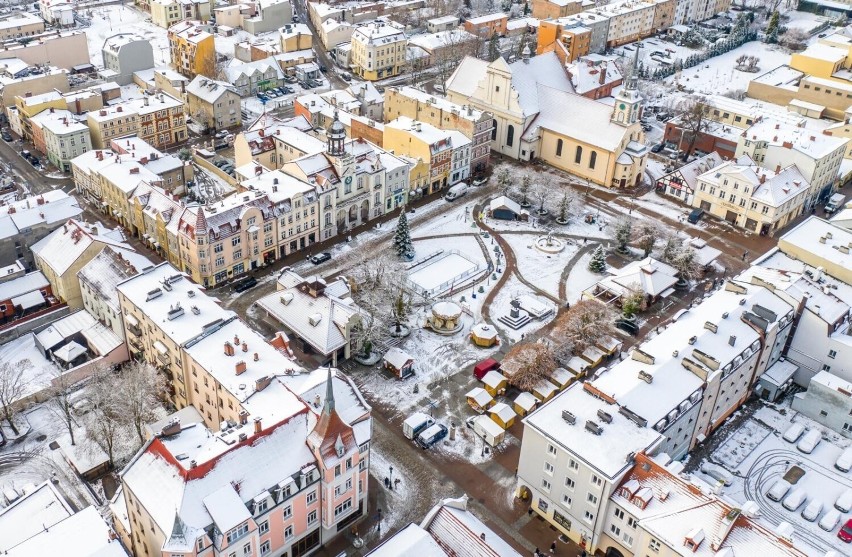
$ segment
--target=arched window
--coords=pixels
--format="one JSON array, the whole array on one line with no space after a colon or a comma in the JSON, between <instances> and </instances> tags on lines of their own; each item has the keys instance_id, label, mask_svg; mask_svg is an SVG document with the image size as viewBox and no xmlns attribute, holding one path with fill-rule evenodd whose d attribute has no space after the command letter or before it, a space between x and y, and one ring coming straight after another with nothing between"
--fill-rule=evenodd
<instances>
[{"instance_id":1,"label":"arched window","mask_svg":"<svg viewBox=\"0 0 852 557\"><path fill-rule=\"evenodd\" d=\"M513 125L509 125L507 131L507 135L506 144L511 147L513 145L514 127Z\"/></svg>"},{"instance_id":2,"label":"arched window","mask_svg":"<svg viewBox=\"0 0 852 557\"><path fill-rule=\"evenodd\" d=\"M496 118L493 122L492 130L491 135L491 140L496 140L497 132L497 125Z\"/></svg>"},{"instance_id":3,"label":"arched window","mask_svg":"<svg viewBox=\"0 0 852 557\"><path fill-rule=\"evenodd\" d=\"M582 156L582 151L583 151L581 146L577 146L575 154L575 163L578 164L581 162Z\"/></svg>"},{"instance_id":4,"label":"arched window","mask_svg":"<svg viewBox=\"0 0 852 557\"><path fill-rule=\"evenodd\" d=\"M560 157L562 155L563 145L563 138L562 140L561 138L557 140L556 151L556 156Z\"/></svg>"},{"instance_id":5,"label":"arched window","mask_svg":"<svg viewBox=\"0 0 852 557\"><path fill-rule=\"evenodd\" d=\"M594 169L596 164L597 153L593 150L590 155L590 159L589 166L590 169Z\"/></svg>"}]
</instances>

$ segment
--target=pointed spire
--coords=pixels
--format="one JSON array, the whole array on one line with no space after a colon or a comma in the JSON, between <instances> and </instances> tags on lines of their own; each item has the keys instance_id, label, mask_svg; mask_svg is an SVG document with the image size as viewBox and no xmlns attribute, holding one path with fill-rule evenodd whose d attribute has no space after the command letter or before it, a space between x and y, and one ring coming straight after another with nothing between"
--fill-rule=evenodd
<instances>
[{"instance_id":1,"label":"pointed spire","mask_svg":"<svg viewBox=\"0 0 852 557\"><path fill-rule=\"evenodd\" d=\"M636 90L638 87L638 67L639 49L637 44L634 50L634 55L629 71L629 75L627 80L626 89L629 90Z\"/></svg>"},{"instance_id":2,"label":"pointed spire","mask_svg":"<svg viewBox=\"0 0 852 557\"><path fill-rule=\"evenodd\" d=\"M326 395L323 411L324 414L330 414L335 411L335 405L333 388L331 367L329 365L328 371Z\"/></svg>"},{"instance_id":3,"label":"pointed spire","mask_svg":"<svg viewBox=\"0 0 852 557\"><path fill-rule=\"evenodd\" d=\"M208 229L208 225L204 213L203 207L199 206L197 209L195 226L194 231L196 236L201 235L207 234Z\"/></svg>"},{"instance_id":4,"label":"pointed spire","mask_svg":"<svg viewBox=\"0 0 852 557\"><path fill-rule=\"evenodd\" d=\"M174 542L181 541L185 544L189 543L186 537L186 526L178 512L176 512L172 532L170 537L170 541Z\"/></svg>"}]
</instances>

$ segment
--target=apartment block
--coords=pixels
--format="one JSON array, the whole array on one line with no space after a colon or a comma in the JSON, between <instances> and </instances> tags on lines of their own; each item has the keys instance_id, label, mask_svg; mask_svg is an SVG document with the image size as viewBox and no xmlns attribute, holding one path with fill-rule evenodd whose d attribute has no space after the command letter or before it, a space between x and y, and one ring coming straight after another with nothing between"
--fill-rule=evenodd
<instances>
[{"instance_id":1,"label":"apartment block","mask_svg":"<svg viewBox=\"0 0 852 557\"><path fill-rule=\"evenodd\" d=\"M408 39L403 30L399 28L394 24L382 21L378 21L355 28L351 38L351 61L354 73L366 80L372 81L397 75L401 72L406 62L406 51L408 43Z\"/></svg>"},{"instance_id":2,"label":"apartment block","mask_svg":"<svg viewBox=\"0 0 852 557\"><path fill-rule=\"evenodd\" d=\"M542 20L549 19L556 19L572 15L583 11L584 3L582 0L533 0L531 4L531 13L532 17Z\"/></svg>"},{"instance_id":3,"label":"apartment block","mask_svg":"<svg viewBox=\"0 0 852 557\"><path fill-rule=\"evenodd\" d=\"M51 108L38 114L30 119L33 142L36 149L44 153L52 165L63 172L69 172L71 168L71 160L81 154L86 152L92 148L90 132L88 126L78 121L68 110L55 110Z\"/></svg>"},{"instance_id":4,"label":"apartment block","mask_svg":"<svg viewBox=\"0 0 852 557\"><path fill-rule=\"evenodd\" d=\"M473 35L487 39L494 35L502 36L506 35L507 29L508 16L504 13L498 12L468 19L463 23L464 30Z\"/></svg>"},{"instance_id":5,"label":"apartment block","mask_svg":"<svg viewBox=\"0 0 852 557\"><path fill-rule=\"evenodd\" d=\"M191 79L198 75L202 75L209 78L215 78L216 65L215 60L215 48L213 35L206 31L200 21L183 21L168 28L168 35L171 65L176 71Z\"/></svg>"},{"instance_id":6,"label":"apartment block","mask_svg":"<svg viewBox=\"0 0 852 557\"><path fill-rule=\"evenodd\" d=\"M138 71L150 69L154 67L153 47L149 41L134 33L119 33L106 39L101 50L105 70L100 74L106 79L114 81L120 85L127 85L133 82L133 74Z\"/></svg>"},{"instance_id":7,"label":"apartment block","mask_svg":"<svg viewBox=\"0 0 852 557\"><path fill-rule=\"evenodd\" d=\"M772 170L760 166L745 155L737 160L726 161L698 177L692 204L733 225L763 235L773 235L803 212L810 190L810 185L795 164L783 168L779 164Z\"/></svg>"},{"instance_id":8,"label":"apartment block","mask_svg":"<svg viewBox=\"0 0 852 557\"><path fill-rule=\"evenodd\" d=\"M125 280L134 276L144 269L137 269L131 261L125 258L122 252L114 249L110 246L105 246L100 252L80 269L77 274L80 284L83 308L98 321L113 331L123 341L125 332L117 294L116 286Z\"/></svg>"},{"instance_id":9,"label":"apartment block","mask_svg":"<svg viewBox=\"0 0 852 557\"><path fill-rule=\"evenodd\" d=\"M28 12L13 12L0 16L0 40L15 39L22 37L28 37L42 33L45 29L45 21L39 17Z\"/></svg>"},{"instance_id":10,"label":"apartment block","mask_svg":"<svg viewBox=\"0 0 852 557\"><path fill-rule=\"evenodd\" d=\"M655 32L654 25L657 6L653 1L631 0L621 0L588 10L589 12L609 19L607 46L614 47L633 42L649 36Z\"/></svg>"},{"instance_id":11,"label":"apartment block","mask_svg":"<svg viewBox=\"0 0 852 557\"><path fill-rule=\"evenodd\" d=\"M403 116L446 130L456 130L471 140L471 172L475 174L484 171L490 165L490 143L494 120L491 114L468 105L459 105L444 98L437 97L412 87L403 86L386 88L384 103L384 120L388 122Z\"/></svg>"},{"instance_id":12,"label":"apartment block","mask_svg":"<svg viewBox=\"0 0 852 557\"><path fill-rule=\"evenodd\" d=\"M700 304L688 309L658 335L632 350L629 358L615 365L592 382L595 389L617 402L621 409L627 410L665 437L659 448L676 461L706 438L749 397L757 377L779 360L793 323L794 307L764 287L731 281Z\"/></svg>"},{"instance_id":13,"label":"apartment block","mask_svg":"<svg viewBox=\"0 0 852 557\"><path fill-rule=\"evenodd\" d=\"M850 142L848 138L813 131L797 126L775 121L771 118L765 118L748 128L738 140L736 156L747 155L760 165L769 168L794 164L809 184L809 190L804 203L805 210L813 208L817 203L824 202L834 193L837 186L839 170Z\"/></svg>"},{"instance_id":14,"label":"apartment block","mask_svg":"<svg viewBox=\"0 0 852 557\"><path fill-rule=\"evenodd\" d=\"M663 439L661 434L647 427L633 415L621 411L613 399L603 397L587 383L574 383L523 420L524 432L518 466L518 495L529 498L531 510L550 524L559 533L582 545L587 551L594 552L601 544L609 498L632 468L632 460L640 453L653 454Z\"/></svg>"},{"instance_id":15,"label":"apartment block","mask_svg":"<svg viewBox=\"0 0 852 557\"><path fill-rule=\"evenodd\" d=\"M202 76L196 76L186 88L187 109L188 113L194 120L210 129L223 130L241 125L241 115L240 96L229 83L209 79Z\"/></svg>"},{"instance_id":16,"label":"apartment block","mask_svg":"<svg viewBox=\"0 0 852 557\"><path fill-rule=\"evenodd\" d=\"M537 36L536 54L541 54L554 49L554 43L559 42L563 46L569 62L590 53L602 54L606 49L609 31L609 17L588 11L555 20L544 20L540 22Z\"/></svg>"},{"instance_id":17,"label":"apartment block","mask_svg":"<svg viewBox=\"0 0 852 557\"><path fill-rule=\"evenodd\" d=\"M433 193L451 185L453 160L453 152L456 147L453 143L451 133L428 124L404 117L399 117L385 125L385 146L396 153L411 157L422 159L428 163L430 171L430 182L428 193ZM469 148L469 143L461 148Z\"/></svg>"},{"instance_id":18,"label":"apartment block","mask_svg":"<svg viewBox=\"0 0 852 557\"><path fill-rule=\"evenodd\" d=\"M151 22L160 27L167 29L177 23L187 20L194 20L206 22L210 19L212 3L207 0L149 0L149 6L151 17Z\"/></svg>"}]
</instances>

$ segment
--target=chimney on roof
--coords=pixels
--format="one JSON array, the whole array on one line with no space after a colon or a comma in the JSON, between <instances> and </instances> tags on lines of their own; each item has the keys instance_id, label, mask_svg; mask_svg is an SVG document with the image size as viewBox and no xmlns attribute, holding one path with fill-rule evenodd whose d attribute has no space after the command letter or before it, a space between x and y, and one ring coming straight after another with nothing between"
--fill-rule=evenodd
<instances>
[{"instance_id":1,"label":"chimney on roof","mask_svg":"<svg viewBox=\"0 0 852 557\"><path fill-rule=\"evenodd\" d=\"M816 137L815 139L815 136L811 135L810 137L810 141L815 141Z\"/></svg>"},{"instance_id":2,"label":"chimney on roof","mask_svg":"<svg viewBox=\"0 0 852 557\"><path fill-rule=\"evenodd\" d=\"M234 337L234 345L239 345L240 343L239 337L236 334Z\"/></svg>"},{"instance_id":3,"label":"chimney on roof","mask_svg":"<svg viewBox=\"0 0 852 557\"><path fill-rule=\"evenodd\" d=\"M760 174L759 177L759 183L762 184L765 182L766 176L765 174Z\"/></svg>"},{"instance_id":4,"label":"chimney on roof","mask_svg":"<svg viewBox=\"0 0 852 557\"><path fill-rule=\"evenodd\" d=\"M778 123L775 124L775 129L778 130L776 129L780 129L780 124Z\"/></svg>"},{"instance_id":5,"label":"chimney on roof","mask_svg":"<svg viewBox=\"0 0 852 557\"><path fill-rule=\"evenodd\" d=\"M258 131L259 137L264 137L265 135L264 129L261 129Z\"/></svg>"},{"instance_id":6,"label":"chimney on roof","mask_svg":"<svg viewBox=\"0 0 852 557\"><path fill-rule=\"evenodd\" d=\"M792 142L788 141L784 141L782 144L783 147L787 149L791 149L793 146Z\"/></svg>"},{"instance_id":7,"label":"chimney on roof","mask_svg":"<svg viewBox=\"0 0 852 557\"><path fill-rule=\"evenodd\" d=\"M731 346L735 346L736 341L737 337L735 335L731 335L729 338L729 345Z\"/></svg>"},{"instance_id":8,"label":"chimney on roof","mask_svg":"<svg viewBox=\"0 0 852 557\"><path fill-rule=\"evenodd\" d=\"M239 414L239 421L241 425L243 425L247 424L248 412L244 410L241 410Z\"/></svg>"},{"instance_id":9,"label":"chimney on roof","mask_svg":"<svg viewBox=\"0 0 852 557\"><path fill-rule=\"evenodd\" d=\"M224 354L228 356L233 356L234 354L234 347L231 343L226 341L224 344Z\"/></svg>"},{"instance_id":10,"label":"chimney on roof","mask_svg":"<svg viewBox=\"0 0 852 557\"><path fill-rule=\"evenodd\" d=\"M261 433L262 429L262 421L261 417L255 417L254 420L254 434L256 435Z\"/></svg>"},{"instance_id":11,"label":"chimney on roof","mask_svg":"<svg viewBox=\"0 0 852 557\"><path fill-rule=\"evenodd\" d=\"M243 352L247 352L248 350L247 343L244 341L243 341L241 346Z\"/></svg>"},{"instance_id":12,"label":"chimney on roof","mask_svg":"<svg viewBox=\"0 0 852 557\"><path fill-rule=\"evenodd\" d=\"M602 63L600 68L599 83L600 85L604 85L606 81L607 69L607 65L604 61L604 63Z\"/></svg>"},{"instance_id":13,"label":"chimney on roof","mask_svg":"<svg viewBox=\"0 0 852 557\"><path fill-rule=\"evenodd\" d=\"M776 165L775 173L777 174L780 173L781 169L781 165L780 163Z\"/></svg>"}]
</instances>

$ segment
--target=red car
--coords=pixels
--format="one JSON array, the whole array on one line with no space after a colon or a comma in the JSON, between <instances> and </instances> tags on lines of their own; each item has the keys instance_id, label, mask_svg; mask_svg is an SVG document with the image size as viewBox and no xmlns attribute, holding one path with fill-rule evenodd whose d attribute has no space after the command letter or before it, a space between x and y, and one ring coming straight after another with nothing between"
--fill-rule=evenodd
<instances>
[{"instance_id":1,"label":"red car","mask_svg":"<svg viewBox=\"0 0 852 557\"><path fill-rule=\"evenodd\" d=\"M846 543L852 543L852 519L848 519L845 523L839 530L837 535L840 539Z\"/></svg>"}]
</instances>

